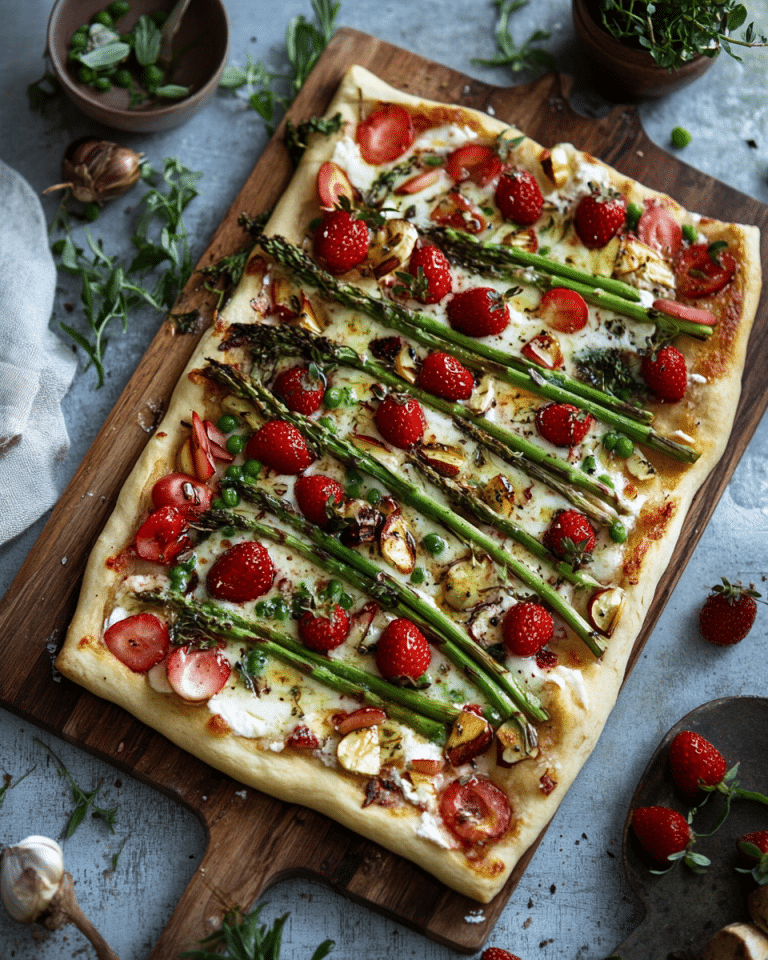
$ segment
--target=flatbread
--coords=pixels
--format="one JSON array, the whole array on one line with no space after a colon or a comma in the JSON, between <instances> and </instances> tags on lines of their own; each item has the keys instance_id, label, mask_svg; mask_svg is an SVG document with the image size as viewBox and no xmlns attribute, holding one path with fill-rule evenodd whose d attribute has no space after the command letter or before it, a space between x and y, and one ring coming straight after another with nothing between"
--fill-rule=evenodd
<instances>
[{"instance_id":1,"label":"flatbread","mask_svg":"<svg viewBox=\"0 0 768 960\"><path fill-rule=\"evenodd\" d=\"M673 341L688 362L688 388L680 403L649 402L655 432L699 453L691 463L639 446L627 460L607 451L601 439L608 428L595 420L583 441L564 451L535 435L534 411L550 401L476 371L474 392L466 405L575 465L608 479L618 493L624 541L599 524L592 560L578 569L597 584L594 589L570 583L547 562L493 532L498 542L547 580L586 621L595 590L617 588L623 602L596 657L555 612L555 634L542 657L499 656L518 683L538 697L549 718L532 724L538 745L525 757L505 755L497 733L489 749L455 768L444 762L444 751L393 717L353 734L360 751L340 765L336 714L353 713L360 705L353 696L332 692L284 663L273 661L251 690L239 669L251 644L229 638L224 653L233 671L221 693L197 703L175 693L160 668L136 673L111 653L102 640L107 626L146 609L173 625L177 614L147 599L147 593L167 589L169 564L150 563L136 556L135 534L153 508L152 487L162 476L179 469L179 455L191 436L193 412L209 423L234 410L246 436L263 420L252 404L236 401L204 371L210 358L248 371L253 359L242 339L222 350L234 324L303 327L368 356L372 340L399 335L368 316L340 305L275 264L257 243L241 280L191 359L162 420L131 473L89 560L76 613L56 665L64 675L123 708L195 756L240 781L283 800L313 808L419 865L451 888L485 903L500 891L515 865L545 827L595 745L620 689L630 655L695 493L724 452L737 406L746 347L761 287L757 228L703 219L567 144L542 146L484 113L428 101L394 89L359 66L349 69L325 116L341 116L341 126L331 134L316 133L264 230L311 254L313 226L321 215L316 184L323 163L336 163L362 195L385 166L400 184L417 169L406 161L414 155L444 156L464 143L495 144L500 135L512 148L515 165L533 173L546 200L543 217L525 230L501 221L484 185L439 180L417 195L387 194L386 219L417 219L456 189L487 214L489 227L479 236L512 247L527 243L590 274L616 275L642 290L642 303L675 296L672 258L638 246L632 231L623 231L597 251L580 244L573 228L573 205L595 182L614 189L640 208L659 205L699 243L721 243L739 266L724 290L694 302L716 316L715 332L705 340L681 334ZM482 553L401 503L398 507L412 535L423 584L382 560L379 541L359 549L499 655L501 623L508 608L531 597L532 589L485 561ZM481 492L538 540L560 510L574 508L564 496L483 448L443 413L429 409L424 444L444 444L464 457L459 478ZM317 412L342 436L354 435L365 450L446 504L446 495L429 486L404 452L383 443L373 417L382 390L365 374L338 367L328 380L348 402ZM509 800L509 825L498 838L468 842L447 826L439 811L450 783L492 782ZM400 104L416 119L417 140L402 157L374 168L364 162L355 139L356 124L382 104ZM594 347L644 353L656 330L592 305L586 329L557 335L569 375L580 352ZM375 673L375 640L395 614L380 607L371 621L369 597L347 584L343 589L352 619L351 638L327 655L328 662L347 661ZM315 598L331 578L284 546L267 544L278 573L262 603L279 598L284 613L301 582ZM429 687L419 693L460 710L469 704L487 705L463 671L450 663L439 644L434 644ZM445 322L445 301L428 307L392 292L407 257L399 250L393 270L377 270L369 260L342 280ZM541 292L523 278L509 329L485 341L514 352L547 327L536 312ZM246 530L220 530L191 544L199 578L189 598L205 600L205 571L229 544L253 537ZM374 483L357 477L320 450L306 473L327 473L375 505ZM296 618L255 602L219 605L234 615L256 618L296 639ZM475 598L464 605L446 589L448 570L464 575L473 563ZM258 481L294 509L293 477L263 471ZM483 282L505 291L510 280L482 277L456 264L456 289ZM267 385L296 359L254 366L253 373ZM298 725L316 734L317 749L285 745ZM429 533L440 535L443 551L432 555L423 546ZM220 459L209 485L214 487L231 463ZM241 500L234 510L254 517L260 511ZM414 371L428 351L414 343ZM301 317L302 291L312 312ZM672 286L657 283L666 268Z\"/></svg>"}]
</instances>

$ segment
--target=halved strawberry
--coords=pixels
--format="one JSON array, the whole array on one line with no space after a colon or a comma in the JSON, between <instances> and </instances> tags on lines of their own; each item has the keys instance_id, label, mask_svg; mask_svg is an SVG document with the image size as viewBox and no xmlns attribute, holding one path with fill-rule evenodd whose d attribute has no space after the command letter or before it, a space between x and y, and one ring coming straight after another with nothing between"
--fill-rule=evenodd
<instances>
[{"instance_id":1,"label":"halved strawberry","mask_svg":"<svg viewBox=\"0 0 768 960\"><path fill-rule=\"evenodd\" d=\"M662 205L648 200L639 219L636 230L639 239L664 257L675 257L682 246L682 229L680 225Z\"/></svg>"},{"instance_id":2,"label":"halved strawberry","mask_svg":"<svg viewBox=\"0 0 768 960\"><path fill-rule=\"evenodd\" d=\"M698 298L712 295L720 291L732 280L737 268L737 263L733 256L716 244L709 245L704 243L693 245L682 250L677 257L674 264L677 292L681 297Z\"/></svg>"},{"instance_id":3,"label":"halved strawberry","mask_svg":"<svg viewBox=\"0 0 768 960\"><path fill-rule=\"evenodd\" d=\"M529 361L547 369L558 369L564 365L564 357L560 343L557 338L547 332L541 332L521 347L521 354Z\"/></svg>"},{"instance_id":4,"label":"halved strawberry","mask_svg":"<svg viewBox=\"0 0 768 960\"><path fill-rule=\"evenodd\" d=\"M675 347L671 345L666 345L657 351L644 356L641 363L641 373L647 385L656 397L662 401L672 403L680 401L686 393L688 378L687 365L683 354Z\"/></svg>"},{"instance_id":5,"label":"halved strawberry","mask_svg":"<svg viewBox=\"0 0 768 960\"><path fill-rule=\"evenodd\" d=\"M199 649L188 646L181 646L172 650L167 659L167 679L173 690L183 699L194 702L208 700L222 689L231 675L231 667L219 648Z\"/></svg>"},{"instance_id":6,"label":"halved strawberry","mask_svg":"<svg viewBox=\"0 0 768 960\"><path fill-rule=\"evenodd\" d=\"M518 602L508 610L504 618L502 628L504 644L510 653L523 657L533 656L552 639L554 631L554 622L550 613L543 605L532 601Z\"/></svg>"},{"instance_id":7,"label":"halved strawberry","mask_svg":"<svg viewBox=\"0 0 768 960\"><path fill-rule=\"evenodd\" d=\"M145 560L166 565L171 564L192 543L188 536L189 526L187 514L173 506L164 506L153 511L141 525L136 534L134 544L137 556Z\"/></svg>"},{"instance_id":8,"label":"halved strawberry","mask_svg":"<svg viewBox=\"0 0 768 960\"><path fill-rule=\"evenodd\" d=\"M496 150L488 145L477 143L469 143L455 149L448 157L446 163L446 171L456 183L470 181L482 186L486 186L501 172L502 164L499 156Z\"/></svg>"},{"instance_id":9,"label":"halved strawberry","mask_svg":"<svg viewBox=\"0 0 768 960\"><path fill-rule=\"evenodd\" d=\"M539 304L538 314L551 329L564 333L577 332L585 327L589 318L588 304L578 292L562 287L556 287L545 292Z\"/></svg>"},{"instance_id":10,"label":"halved strawberry","mask_svg":"<svg viewBox=\"0 0 768 960\"><path fill-rule=\"evenodd\" d=\"M451 292L453 283L450 263L442 251L433 244L426 243L418 246L412 252L408 263L407 272L414 277L415 282L411 285L411 294L423 304L433 304L438 302Z\"/></svg>"},{"instance_id":11,"label":"halved strawberry","mask_svg":"<svg viewBox=\"0 0 768 960\"><path fill-rule=\"evenodd\" d=\"M274 391L284 402L289 409L306 415L310 415L318 410L323 402L326 384L324 379L314 375L309 368L302 366L294 366L280 373L274 383Z\"/></svg>"},{"instance_id":12,"label":"halved strawberry","mask_svg":"<svg viewBox=\"0 0 768 960\"><path fill-rule=\"evenodd\" d=\"M124 618L111 625L104 633L104 642L111 653L131 670L138 673L145 673L165 658L170 644L168 627L164 621L149 613L141 613Z\"/></svg>"},{"instance_id":13,"label":"halved strawberry","mask_svg":"<svg viewBox=\"0 0 768 960\"><path fill-rule=\"evenodd\" d=\"M304 517L317 526L324 528L329 522L328 507L341 504L344 498L344 491L340 483L331 477L319 474L298 477L294 487L294 493L300 510Z\"/></svg>"},{"instance_id":14,"label":"halved strawberry","mask_svg":"<svg viewBox=\"0 0 768 960\"><path fill-rule=\"evenodd\" d=\"M413 622L405 618L399 618L390 622L382 633L376 645L376 661L379 671L385 678L398 680L403 679L415 680L424 674L431 662L431 648L425 636Z\"/></svg>"},{"instance_id":15,"label":"halved strawberry","mask_svg":"<svg viewBox=\"0 0 768 960\"><path fill-rule=\"evenodd\" d=\"M269 420L261 428L249 438L245 450L248 458L257 460L279 474L297 475L303 472L315 459L300 431L292 424L282 420Z\"/></svg>"},{"instance_id":16,"label":"halved strawberry","mask_svg":"<svg viewBox=\"0 0 768 960\"><path fill-rule=\"evenodd\" d=\"M275 576L275 569L268 551L264 546L255 541L243 541L235 544L219 555L210 568L206 578L206 585L209 592L214 598L235 603L241 603L253 600L265 594L272 586Z\"/></svg>"},{"instance_id":17,"label":"halved strawberry","mask_svg":"<svg viewBox=\"0 0 768 960\"><path fill-rule=\"evenodd\" d=\"M324 653L341 645L346 640L350 630L350 622L347 614L342 607L336 604L328 617L318 615L310 611L305 611L300 618L298 624L299 635L303 643L311 650Z\"/></svg>"},{"instance_id":18,"label":"halved strawberry","mask_svg":"<svg viewBox=\"0 0 768 960\"><path fill-rule=\"evenodd\" d=\"M535 422L540 435L554 445L566 447L573 447L581 443L587 434L593 422L593 416L568 403L551 403L538 409L536 413Z\"/></svg>"},{"instance_id":19,"label":"halved strawberry","mask_svg":"<svg viewBox=\"0 0 768 960\"><path fill-rule=\"evenodd\" d=\"M343 198L351 204L357 199L357 192L345 171L337 164L331 161L325 161L319 168L316 182L319 202L322 209L329 211L341 205L339 201Z\"/></svg>"},{"instance_id":20,"label":"halved strawberry","mask_svg":"<svg viewBox=\"0 0 768 960\"><path fill-rule=\"evenodd\" d=\"M387 719L387 714L383 709L370 706L365 706L351 712L334 714L332 718L334 729L343 736L356 730L379 725Z\"/></svg>"},{"instance_id":21,"label":"halved strawberry","mask_svg":"<svg viewBox=\"0 0 768 960\"><path fill-rule=\"evenodd\" d=\"M185 517L204 512L210 508L213 494L210 488L190 475L184 473L174 472L161 477L153 486L151 494L152 504L155 509L165 506L171 506L177 508Z\"/></svg>"},{"instance_id":22,"label":"halved strawberry","mask_svg":"<svg viewBox=\"0 0 768 960\"><path fill-rule=\"evenodd\" d=\"M416 136L411 116L403 106L392 104L383 104L357 125L356 138L362 157L367 163L375 166L393 161L407 151Z\"/></svg>"},{"instance_id":23,"label":"halved strawberry","mask_svg":"<svg viewBox=\"0 0 768 960\"><path fill-rule=\"evenodd\" d=\"M440 169L431 167L410 177L398 185L393 192L397 195L412 195L420 192L434 185L440 179Z\"/></svg>"},{"instance_id":24,"label":"halved strawberry","mask_svg":"<svg viewBox=\"0 0 768 960\"><path fill-rule=\"evenodd\" d=\"M285 746L288 748L313 750L320 747L321 743L317 736L310 728L303 724L299 724L293 730L286 740Z\"/></svg>"},{"instance_id":25,"label":"halved strawberry","mask_svg":"<svg viewBox=\"0 0 768 960\"><path fill-rule=\"evenodd\" d=\"M313 240L315 257L333 274L342 274L361 264L367 257L369 246L369 231L365 222L356 218L345 209L335 209L325 214L315 230Z\"/></svg>"},{"instance_id":26,"label":"halved strawberry","mask_svg":"<svg viewBox=\"0 0 768 960\"><path fill-rule=\"evenodd\" d=\"M430 213L430 219L439 225L453 228L473 234L477 234L486 229L487 220L481 209L469 201L457 191L452 191L447 196L443 197Z\"/></svg>"},{"instance_id":27,"label":"halved strawberry","mask_svg":"<svg viewBox=\"0 0 768 960\"><path fill-rule=\"evenodd\" d=\"M621 228L625 223L627 202L623 195L611 189L602 189L596 185L591 185L590 193L581 198L577 205L574 218L574 226L579 237L588 249L598 249L604 247Z\"/></svg>"},{"instance_id":28,"label":"halved strawberry","mask_svg":"<svg viewBox=\"0 0 768 960\"><path fill-rule=\"evenodd\" d=\"M462 842L469 845L491 842L498 839L506 833L511 823L511 808L506 794L490 780L478 775L474 775L467 780L457 780L450 783L442 795L439 808L441 817L448 830Z\"/></svg>"},{"instance_id":29,"label":"halved strawberry","mask_svg":"<svg viewBox=\"0 0 768 960\"><path fill-rule=\"evenodd\" d=\"M427 423L423 410L418 401L405 395L390 393L377 408L374 418L379 431L386 441L392 445L401 449L409 449L422 439Z\"/></svg>"},{"instance_id":30,"label":"halved strawberry","mask_svg":"<svg viewBox=\"0 0 768 960\"><path fill-rule=\"evenodd\" d=\"M456 293L447 303L447 315L450 326L455 330L469 336L482 337L499 334L508 326L510 319L508 303L498 291L490 287L472 287Z\"/></svg>"},{"instance_id":31,"label":"halved strawberry","mask_svg":"<svg viewBox=\"0 0 768 960\"><path fill-rule=\"evenodd\" d=\"M474 377L470 370L454 357L449 354L440 351L429 354L423 361L418 377L418 384L422 389L452 402L469 399L474 388Z\"/></svg>"},{"instance_id":32,"label":"halved strawberry","mask_svg":"<svg viewBox=\"0 0 768 960\"><path fill-rule=\"evenodd\" d=\"M534 176L528 171L523 169L516 169L501 175L494 194L495 201L502 215L505 219L524 226L529 226L535 223L540 217L543 207L543 197L538 183Z\"/></svg>"}]
</instances>

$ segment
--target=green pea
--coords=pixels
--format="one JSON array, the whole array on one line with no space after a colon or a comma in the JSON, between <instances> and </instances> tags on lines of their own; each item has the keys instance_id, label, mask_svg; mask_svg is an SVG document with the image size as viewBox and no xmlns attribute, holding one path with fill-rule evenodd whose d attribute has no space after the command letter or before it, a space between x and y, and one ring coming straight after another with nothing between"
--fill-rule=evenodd
<instances>
[{"instance_id":1,"label":"green pea","mask_svg":"<svg viewBox=\"0 0 768 960\"><path fill-rule=\"evenodd\" d=\"M221 497L213 498L211 505L212 509L217 510L223 510L227 508L227 504L225 502Z\"/></svg>"},{"instance_id":2,"label":"green pea","mask_svg":"<svg viewBox=\"0 0 768 960\"><path fill-rule=\"evenodd\" d=\"M227 507L236 507L240 502L240 497L238 492L232 487L225 486L221 488L220 497L221 499Z\"/></svg>"},{"instance_id":3,"label":"green pea","mask_svg":"<svg viewBox=\"0 0 768 960\"><path fill-rule=\"evenodd\" d=\"M274 602L273 617L279 621L284 621L288 619L291 613L290 607L286 600L282 597L278 597Z\"/></svg>"},{"instance_id":4,"label":"green pea","mask_svg":"<svg viewBox=\"0 0 768 960\"><path fill-rule=\"evenodd\" d=\"M685 240L690 243L695 243L698 238L698 232L696 227L692 224L684 224L682 227L682 235Z\"/></svg>"},{"instance_id":5,"label":"green pea","mask_svg":"<svg viewBox=\"0 0 768 960\"><path fill-rule=\"evenodd\" d=\"M610 534L611 540L615 543L623 543L626 541L628 534L626 529L622 523L616 521L610 528Z\"/></svg>"},{"instance_id":6,"label":"green pea","mask_svg":"<svg viewBox=\"0 0 768 960\"><path fill-rule=\"evenodd\" d=\"M412 572L410 576L410 582L414 584L421 584L425 582L426 576L424 569L420 567L416 567Z\"/></svg>"},{"instance_id":7,"label":"green pea","mask_svg":"<svg viewBox=\"0 0 768 960\"><path fill-rule=\"evenodd\" d=\"M344 401L344 392L342 388L332 387L325 391L323 402L327 409L337 409Z\"/></svg>"},{"instance_id":8,"label":"green pea","mask_svg":"<svg viewBox=\"0 0 768 960\"><path fill-rule=\"evenodd\" d=\"M603 474L597 478L600 482L609 487L613 489L615 485L611 477L607 474Z\"/></svg>"},{"instance_id":9,"label":"green pea","mask_svg":"<svg viewBox=\"0 0 768 960\"><path fill-rule=\"evenodd\" d=\"M151 18L157 26L162 27L168 17L168 11L164 10L158 10L151 14Z\"/></svg>"},{"instance_id":10,"label":"green pea","mask_svg":"<svg viewBox=\"0 0 768 960\"><path fill-rule=\"evenodd\" d=\"M691 142L692 137L689 131L680 126L676 126L671 132L670 139L672 146L678 149L681 149L687 146Z\"/></svg>"},{"instance_id":11,"label":"green pea","mask_svg":"<svg viewBox=\"0 0 768 960\"><path fill-rule=\"evenodd\" d=\"M235 416L230 414L223 414L219 419L217 423L218 428L224 433L231 433L238 428L239 422Z\"/></svg>"},{"instance_id":12,"label":"green pea","mask_svg":"<svg viewBox=\"0 0 768 960\"><path fill-rule=\"evenodd\" d=\"M109 78L103 75L95 77L91 84L92 88L99 92L105 92L111 89L112 84Z\"/></svg>"},{"instance_id":13,"label":"green pea","mask_svg":"<svg viewBox=\"0 0 768 960\"><path fill-rule=\"evenodd\" d=\"M328 431L333 434L337 434L337 428L335 423L333 419L329 417L321 417L318 422Z\"/></svg>"},{"instance_id":14,"label":"green pea","mask_svg":"<svg viewBox=\"0 0 768 960\"><path fill-rule=\"evenodd\" d=\"M126 15L130 10L130 3L126 0L113 0L113 2L106 8L115 21Z\"/></svg>"},{"instance_id":15,"label":"green pea","mask_svg":"<svg viewBox=\"0 0 768 960\"><path fill-rule=\"evenodd\" d=\"M238 481L243 478L244 471L242 466L234 464L230 464L225 471L225 476L227 480Z\"/></svg>"},{"instance_id":16,"label":"green pea","mask_svg":"<svg viewBox=\"0 0 768 960\"><path fill-rule=\"evenodd\" d=\"M72 37L70 43L70 50L74 52L81 52L87 47L88 41L88 36L87 31L82 31L78 30Z\"/></svg>"},{"instance_id":17,"label":"green pea","mask_svg":"<svg viewBox=\"0 0 768 960\"><path fill-rule=\"evenodd\" d=\"M98 23L108 28L114 27L114 21L108 10L104 10L95 14L91 21L94 23Z\"/></svg>"},{"instance_id":18,"label":"green pea","mask_svg":"<svg viewBox=\"0 0 768 960\"><path fill-rule=\"evenodd\" d=\"M95 72L90 68L82 65L77 72L77 78L80 83L85 84L90 84L93 80L95 76Z\"/></svg>"},{"instance_id":19,"label":"green pea","mask_svg":"<svg viewBox=\"0 0 768 960\"><path fill-rule=\"evenodd\" d=\"M260 461L253 459L247 459L243 465L243 473L246 478L253 479L257 478L261 472L262 466Z\"/></svg>"},{"instance_id":20,"label":"green pea","mask_svg":"<svg viewBox=\"0 0 768 960\"><path fill-rule=\"evenodd\" d=\"M164 81L164 72L160 68L153 64L145 67L142 73L142 82L145 87L151 91L162 85Z\"/></svg>"},{"instance_id":21,"label":"green pea","mask_svg":"<svg viewBox=\"0 0 768 960\"><path fill-rule=\"evenodd\" d=\"M597 462L595 457L591 455L587 455L584 459L581 465L581 470L588 474L593 474L597 467Z\"/></svg>"},{"instance_id":22,"label":"green pea","mask_svg":"<svg viewBox=\"0 0 768 960\"><path fill-rule=\"evenodd\" d=\"M382 498L382 494L379 490L375 488L371 488L366 494L365 498L369 504L374 506L379 503Z\"/></svg>"},{"instance_id":23,"label":"green pea","mask_svg":"<svg viewBox=\"0 0 768 960\"><path fill-rule=\"evenodd\" d=\"M245 656L243 660L243 665L246 672L251 676L259 676L263 672L267 658L263 651L253 647Z\"/></svg>"},{"instance_id":24,"label":"green pea","mask_svg":"<svg viewBox=\"0 0 768 960\"><path fill-rule=\"evenodd\" d=\"M90 222L96 221L100 213L100 208L98 204L94 202L92 202L85 205L84 210L84 217Z\"/></svg>"},{"instance_id":25,"label":"green pea","mask_svg":"<svg viewBox=\"0 0 768 960\"><path fill-rule=\"evenodd\" d=\"M630 203L626 212L626 223L629 229L635 229L643 211L642 207L636 203Z\"/></svg>"},{"instance_id":26,"label":"green pea","mask_svg":"<svg viewBox=\"0 0 768 960\"><path fill-rule=\"evenodd\" d=\"M343 591L338 600L338 605L342 607L345 610L349 610L353 606L354 602L354 598L349 594Z\"/></svg>"},{"instance_id":27,"label":"green pea","mask_svg":"<svg viewBox=\"0 0 768 960\"><path fill-rule=\"evenodd\" d=\"M620 435L615 448L616 455L625 459L631 456L634 451L634 442L628 437Z\"/></svg>"},{"instance_id":28,"label":"green pea","mask_svg":"<svg viewBox=\"0 0 768 960\"><path fill-rule=\"evenodd\" d=\"M428 552L433 555L438 555L443 552L446 546L446 541L439 535L435 533L429 533L423 539L423 545Z\"/></svg>"},{"instance_id":29,"label":"green pea","mask_svg":"<svg viewBox=\"0 0 768 960\"><path fill-rule=\"evenodd\" d=\"M603 435L602 442L604 449L610 452L615 449L619 440L619 434L614 431L610 431Z\"/></svg>"},{"instance_id":30,"label":"green pea","mask_svg":"<svg viewBox=\"0 0 768 960\"><path fill-rule=\"evenodd\" d=\"M129 71L125 69L119 69L113 76L112 81L114 85L123 88L129 88L132 83L132 77Z\"/></svg>"},{"instance_id":31,"label":"green pea","mask_svg":"<svg viewBox=\"0 0 768 960\"><path fill-rule=\"evenodd\" d=\"M233 434L227 438L225 446L229 452L235 455L240 454L247 444L247 438L239 434Z\"/></svg>"}]
</instances>

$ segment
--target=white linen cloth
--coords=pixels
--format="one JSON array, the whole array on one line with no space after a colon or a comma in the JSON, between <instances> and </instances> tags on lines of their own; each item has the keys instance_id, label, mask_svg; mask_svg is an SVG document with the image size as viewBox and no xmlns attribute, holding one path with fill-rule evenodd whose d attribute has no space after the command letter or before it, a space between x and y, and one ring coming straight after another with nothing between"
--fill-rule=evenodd
<instances>
[{"instance_id":1,"label":"white linen cloth","mask_svg":"<svg viewBox=\"0 0 768 960\"><path fill-rule=\"evenodd\" d=\"M27 180L0 160L0 545L18 535L54 504L59 494L56 481L56 466L69 448L69 439L60 404L73 379L77 362L74 354L49 327L56 280L56 268L51 255L42 205Z\"/></svg>"}]
</instances>

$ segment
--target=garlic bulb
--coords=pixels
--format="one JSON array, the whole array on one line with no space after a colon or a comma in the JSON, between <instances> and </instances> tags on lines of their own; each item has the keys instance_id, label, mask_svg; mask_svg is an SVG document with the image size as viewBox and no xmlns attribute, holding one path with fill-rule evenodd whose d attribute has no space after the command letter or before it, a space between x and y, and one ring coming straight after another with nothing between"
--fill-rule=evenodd
<instances>
[{"instance_id":1,"label":"garlic bulb","mask_svg":"<svg viewBox=\"0 0 768 960\"><path fill-rule=\"evenodd\" d=\"M0 856L0 895L4 906L11 917L18 921L30 923L37 919L49 905L59 888L64 872L62 848L53 840L40 836L30 836L16 845L5 847Z\"/></svg>"},{"instance_id":2,"label":"garlic bulb","mask_svg":"<svg viewBox=\"0 0 768 960\"><path fill-rule=\"evenodd\" d=\"M86 203L94 202L101 205L104 201L122 195L137 183L141 175L142 154L108 141L102 141L92 137L84 137L71 142L65 152L62 163L62 171L65 182L46 188L45 193L68 188L77 200Z\"/></svg>"}]
</instances>

